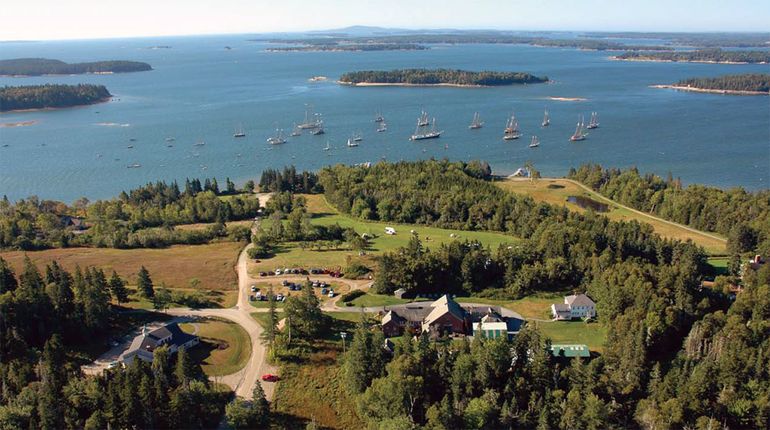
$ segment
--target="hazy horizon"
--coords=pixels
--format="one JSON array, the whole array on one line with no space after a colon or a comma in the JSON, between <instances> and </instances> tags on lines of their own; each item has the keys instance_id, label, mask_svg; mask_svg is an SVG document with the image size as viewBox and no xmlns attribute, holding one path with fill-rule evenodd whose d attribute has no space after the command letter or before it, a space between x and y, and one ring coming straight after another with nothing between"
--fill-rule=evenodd
<instances>
[{"instance_id":1,"label":"hazy horizon","mask_svg":"<svg viewBox=\"0 0 770 430\"><path fill-rule=\"evenodd\" d=\"M367 1L352 2L339 0L312 2L297 0L285 0L278 4L268 4L262 1L220 0L214 9L210 3L200 0L170 0L162 2L139 0L128 3L103 2L92 0L57 2L50 0L31 0L26 2L15 2L4 5L5 16L9 17L0 28L0 41L27 41L129 38L209 35L284 33L297 33L359 26L423 30L449 29L464 30L598 32L767 32L767 24L770 20L770 3L757 0L737 0L726 7L724 2L714 0L673 2L661 0L618 2L606 0L584 0L577 8L573 2L558 0L547 2L516 2L493 0L470 2L463 0L425 0L415 5L407 0L393 0L386 7Z\"/></svg>"}]
</instances>

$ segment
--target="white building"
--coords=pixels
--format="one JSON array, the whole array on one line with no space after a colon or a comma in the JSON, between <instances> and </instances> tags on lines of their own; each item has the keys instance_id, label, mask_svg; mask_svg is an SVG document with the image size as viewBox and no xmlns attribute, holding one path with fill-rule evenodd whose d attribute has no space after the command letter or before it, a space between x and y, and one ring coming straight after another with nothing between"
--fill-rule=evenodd
<instances>
[{"instance_id":1,"label":"white building","mask_svg":"<svg viewBox=\"0 0 770 430\"><path fill-rule=\"evenodd\" d=\"M181 347L188 349L199 344L199 337L183 332L177 323L172 323L165 326L149 332L143 327L142 334L136 337L129 348L121 355L121 361L128 365L136 358L149 362L153 361L155 349L162 346L168 346L169 352L173 354Z\"/></svg>"},{"instance_id":2,"label":"white building","mask_svg":"<svg viewBox=\"0 0 770 430\"><path fill-rule=\"evenodd\" d=\"M584 294L565 296L563 304L551 304L551 311L554 318L558 320L566 320L582 318L592 318L596 316L596 303Z\"/></svg>"}]
</instances>

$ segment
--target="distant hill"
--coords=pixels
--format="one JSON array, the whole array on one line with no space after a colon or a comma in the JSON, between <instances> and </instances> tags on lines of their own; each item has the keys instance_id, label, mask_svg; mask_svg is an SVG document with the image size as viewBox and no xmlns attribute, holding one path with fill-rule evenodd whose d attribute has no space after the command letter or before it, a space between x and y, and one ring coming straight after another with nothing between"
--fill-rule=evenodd
<instances>
[{"instance_id":1,"label":"distant hill","mask_svg":"<svg viewBox=\"0 0 770 430\"><path fill-rule=\"evenodd\" d=\"M69 107L93 104L107 100L111 95L105 86L101 85L82 84L76 85L61 85L47 84L45 85L17 86L10 86L0 87L0 111L7 111L31 109L56 108Z\"/></svg>"},{"instance_id":2,"label":"distant hill","mask_svg":"<svg viewBox=\"0 0 770 430\"><path fill-rule=\"evenodd\" d=\"M90 73L121 73L153 70L149 64L142 62L118 60L77 63L67 63L59 60L40 58L19 58L15 59L0 60L0 75L23 76L58 75L83 74Z\"/></svg>"}]
</instances>

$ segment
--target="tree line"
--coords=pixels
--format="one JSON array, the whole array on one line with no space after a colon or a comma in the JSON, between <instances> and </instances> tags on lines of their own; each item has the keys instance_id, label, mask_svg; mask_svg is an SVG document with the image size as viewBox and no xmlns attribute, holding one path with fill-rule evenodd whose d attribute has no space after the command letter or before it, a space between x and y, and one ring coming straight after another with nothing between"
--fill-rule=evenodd
<instances>
[{"instance_id":1,"label":"tree line","mask_svg":"<svg viewBox=\"0 0 770 430\"><path fill-rule=\"evenodd\" d=\"M649 52L625 52L615 57L624 60L653 61L692 62L738 63L763 64L770 63L770 52L764 51L732 50L727 51L716 48L717 49L706 49L691 51Z\"/></svg>"},{"instance_id":2,"label":"tree line","mask_svg":"<svg viewBox=\"0 0 770 430\"><path fill-rule=\"evenodd\" d=\"M595 164L587 164L575 169L570 169L568 177L584 184L603 195L618 202L644 212L654 214L663 218L693 227L700 230L718 232L728 237L728 248L732 253L757 252L766 255L770 252L770 226L767 222L770 217L770 191L764 190L751 193L741 188L734 188L727 190L695 184L684 187L679 179L674 179L670 173L666 179L653 174L641 174L635 167L625 170L605 168Z\"/></svg>"},{"instance_id":3,"label":"tree line","mask_svg":"<svg viewBox=\"0 0 770 430\"><path fill-rule=\"evenodd\" d=\"M338 81L348 84L371 83L406 84L431 85L441 84L484 86L496 86L516 84L542 83L547 82L549 78L535 76L528 73L484 71L479 72L451 69L400 69L402 70L378 71L373 70L348 72L341 75Z\"/></svg>"},{"instance_id":4,"label":"tree line","mask_svg":"<svg viewBox=\"0 0 770 430\"><path fill-rule=\"evenodd\" d=\"M151 66L147 63L134 61L116 60L76 63L67 63L59 60L40 58L20 58L12 59L0 60L0 75L14 75L29 76L52 75L64 75L94 73L120 73L152 70Z\"/></svg>"},{"instance_id":5,"label":"tree line","mask_svg":"<svg viewBox=\"0 0 770 430\"><path fill-rule=\"evenodd\" d=\"M161 247L181 243L193 244L206 243L214 239L227 237L232 240L247 240L249 236L248 227L226 227L226 222L253 218L259 209L259 201L247 194L242 194L228 177L225 190L220 189L216 179L207 179L202 183L199 179L187 180L182 191L176 182L167 183L162 181L145 185L121 194L116 198L109 200L100 200L92 203L86 198L79 199L70 206L58 201L40 200L35 196L12 203L5 197L0 203L0 248L29 250L55 247L88 246L120 248ZM208 228L203 230L176 230L173 226L192 223L215 223ZM78 230L70 225L73 219L84 219L86 230ZM219 197L228 194L226 200Z\"/></svg>"},{"instance_id":6,"label":"tree line","mask_svg":"<svg viewBox=\"0 0 770 430\"><path fill-rule=\"evenodd\" d=\"M296 168L293 165L284 167L282 170L268 168L262 171L258 185L261 192L281 192L304 193L318 193L322 191L319 187L317 174L310 171L297 172Z\"/></svg>"},{"instance_id":7,"label":"tree line","mask_svg":"<svg viewBox=\"0 0 770 430\"><path fill-rule=\"evenodd\" d=\"M737 91L770 92L770 74L741 74L737 75L729 75L717 77L695 78L691 78L678 81L675 85L692 87L702 89L707 89L733 91Z\"/></svg>"},{"instance_id":8,"label":"tree line","mask_svg":"<svg viewBox=\"0 0 770 430\"><path fill-rule=\"evenodd\" d=\"M62 84L45 84L43 85L13 86L5 86L0 89L0 111L9 111L27 109L56 108L86 105L103 101L112 96L105 86L89 84L68 85Z\"/></svg>"}]
</instances>

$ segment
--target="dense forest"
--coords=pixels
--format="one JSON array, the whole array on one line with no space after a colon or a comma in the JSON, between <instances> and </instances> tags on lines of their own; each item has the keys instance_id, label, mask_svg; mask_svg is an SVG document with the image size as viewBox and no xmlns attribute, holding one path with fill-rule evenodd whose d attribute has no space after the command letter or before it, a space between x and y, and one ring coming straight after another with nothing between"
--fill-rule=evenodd
<instances>
[{"instance_id":1,"label":"dense forest","mask_svg":"<svg viewBox=\"0 0 770 430\"><path fill-rule=\"evenodd\" d=\"M258 184L260 192L281 192L304 193L318 193L322 191L318 184L318 177L316 173L308 171L297 172L295 166L288 166L281 170L269 168L263 170Z\"/></svg>"},{"instance_id":2,"label":"dense forest","mask_svg":"<svg viewBox=\"0 0 770 430\"><path fill-rule=\"evenodd\" d=\"M300 46L277 47L265 49L270 52L303 52L326 51L388 51L423 50L428 49L426 46L412 43L331 43L315 44L304 44Z\"/></svg>"},{"instance_id":3,"label":"dense forest","mask_svg":"<svg viewBox=\"0 0 770 430\"><path fill-rule=\"evenodd\" d=\"M638 61L655 61L688 62L738 63L761 64L765 64L770 63L770 52L766 51L727 51L719 49L705 49L693 51L657 52L625 52L615 57L616 59Z\"/></svg>"},{"instance_id":4,"label":"dense forest","mask_svg":"<svg viewBox=\"0 0 770 430\"><path fill-rule=\"evenodd\" d=\"M23 76L58 75L83 74L90 73L122 73L153 70L148 63L132 61L117 60L77 63L68 63L58 60L39 58L20 58L14 59L0 60L0 75Z\"/></svg>"},{"instance_id":5,"label":"dense forest","mask_svg":"<svg viewBox=\"0 0 770 430\"><path fill-rule=\"evenodd\" d=\"M80 370L84 352L94 347L102 348L115 333L109 332L112 326L126 326L121 320L131 318L110 305L110 292L117 276L114 272L109 282L101 269L89 268L68 273L55 262L47 267L44 275L27 259L22 273L16 275L0 257L0 388L0 429L7 429L198 428L215 428L221 418L230 393L215 390L183 349L172 357L165 346L155 351L152 365L137 359L125 369L118 367L98 376L86 376Z\"/></svg>"},{"instance_id":6,"label":"dense forest","mask_svg":"<svg viewBox=\"0 0 770 430\"><path fill-rule=\"evenodd\" d=\"M608 330L602 353L587 360L552 357L547 342L534 326L524 329L510 345L501 340L474 339L471 343L431 342L426 338L398 338L392 357L380 349L381 335L363 325L355 333L343 365L343 378L349 392L356 397L357 412L372 428L487 429L496 428L591 429L624 428L672 429L677 428L766 428L770 423L770 374L767 329L770 316L770 264L744 275L743 290L733 302L725 290L703 288L700 283L707 270L704 251L693 244L662 239L639 223L612 222L595 213L579 214L504 192L490 183L488 169L480 163L464 164L438 160L395 164L379 163L369 168L336 166L323 169L318 175L328 201L342 211L364 219L419 223L452 228L505 231L520 239L493 252L473 242L456 242L430 249L415 235L407 246L381 256L373 288L384 293L399 287L418 293L447 293L484 295L512 298L545 291L585 291L597 302L599 322Z\"/></svg>"},{"instance_id":7,"label":"dense forest","mask_svg":"<svg viewBox=\"0 0 770 430\"><path fill-rule=\"evenodd\" d=\"M692 78L681 80L674 85L676 86L683 86L704 89L732 91L740 91L761 92L770 93L770 74L741 74L737 75L729 75L711 78Z\"/></svg>"},{"instance_id":8,"label":"dense forest","mask_svg":"<svg viewBox=\"0 0 770 430\"><path fill-rule=\"evenodd\" d=\"M549 81L547 77L538 77L527 73L513 72L502 72L484 71L478 72L449 69L403 69L387 71L360 71L344 73L338 81L345 84L374 83L424 85L448 84L474 86L496 86L518 84L541 83Z\"/></svg>"},{"instance_id":9,"label":"dense forest","mask_svg":"<svg viewBox=\"0 0 770 430\"><path fill-rule=\"evenodd\" d=\"M635 168L626 170L614 169L603 169L600 165L586 164L577 169L571 169L567 177L581 182L609 198L644 212L652 213L663 218L706 231L718 232L728 237L728 248L733 252L757 252L764 255L770 255L770 191L766 190L750 193L741 188L736 188L727 190L695 184L685 187L670 175L665 179L652 174L643 175Z\"/></svg>"},{"instance_id":10,"label":"dense forest","mask_svg":"<svg viewBox=\"0 0 770 430\"><path fill-rule=\"evenodd\" d=\"M535 37L513 36L498 32L474 32L472 33L423 34L377 36L369 37L344 37L292 39L255 39L255 41L266 41L272 43L293 43L310 46L315 45L325 46L332 45L359 44L373 45L384 44L415 44L419 45L432 44L523 44L537 46L571 48L594 50L602 50L631 51L642 50L646 51L671 50L672 48L664 46L644 45L630 45L603 40L587 39L561 39L542 37Z\"/></svg>"},{"instance_id":11,"label":"dense forest","mask_svg":"<svg viewBox=\"0 0 770 430\"><path fill-rule=\"evenodd\" d=\"M225 189L220 190L216 179L207 179L202 183L199 179L187 180L182 190L177 183L156 182L122 193L116 198L109 200L100 200L92 203L83 197L69 206L61 202L44 200L34 197L12 203L6 199L0 200L0 248L30 250L54 247L87 246L122 248L157 248L179 243L194 244L205 243L213 239L227 237L232 240L249 239L249 229L244 227L227 228L225 222L254 218L259 208L258 200L247 194L240 194L233 182L227 179ZM209 228L202 230L177 230L172 226L193 223L214 223ZM73 220L79 224L73 227Z\"/></svg>"},{"instance_id":12,"label":"dense forest","mask_svg":"<svg viewBox=\"0 0 770 430\"><path fill-rule=\"evenodd\" d=\"M5 86L0 88L0 112L27 109L56 108L68 107L93 104L107 100L111 95L105 86L88 84L69 85L59 84L46 84L44 85L16 86Z\"/></svg>"}]
</instances>

